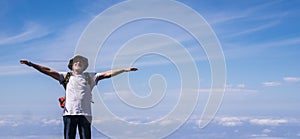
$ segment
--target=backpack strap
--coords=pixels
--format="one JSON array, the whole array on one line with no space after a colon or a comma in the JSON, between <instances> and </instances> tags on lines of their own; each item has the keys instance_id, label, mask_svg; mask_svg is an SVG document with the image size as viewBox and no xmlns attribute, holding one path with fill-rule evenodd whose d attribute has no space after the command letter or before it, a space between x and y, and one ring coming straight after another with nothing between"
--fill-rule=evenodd
<instances>
[{"instance_id":1,"label":"backpack strap","mask_svg":"<svg viewBox=\"0 0 300 139\"><path fill-rule=\"evenodd\" d=\"M85 77L86 81L87 81L91 88L92 90L91 78L89 73L87 72L84 73Z\"/></svg>"},{"instance_id":2,"label":"backpack strap","mask_svg":"<svg viewBox=\"0 0 300 139\"><path fill-rule=\"evenodd\" d=\"M72 74L72 72L68 72L66 76L62 82L61 83L63 86L66 91L66 87ZM61 108L64 108L65 106L65 104L66 96L62 96L64 97L60 97L58 100Z\"/></svg>"},{"instance_id":3,"label":"backpack strap","mask_svg":"<svg viewBox=\"0 0 300 139\"><path fill-rule=\"evenodd\" d=\"M85 77L86 80L90 86L91 91L93 88L90 75L88 72L86 72L84 73ZM91 103L94 103L93 99L91 99Z\"/></svg>"},{"instance_id":4,"label":"backpack strap","mask_svg":"<svg viewBox=\"0 0 300 139\"><path fill-rule=\"evenodd\" d=\"M65 90L66 88L66 87L72 74L72 72L68 72L65 78L64 79L61 83L63 86Z\"/></svg>"}]
</instances>

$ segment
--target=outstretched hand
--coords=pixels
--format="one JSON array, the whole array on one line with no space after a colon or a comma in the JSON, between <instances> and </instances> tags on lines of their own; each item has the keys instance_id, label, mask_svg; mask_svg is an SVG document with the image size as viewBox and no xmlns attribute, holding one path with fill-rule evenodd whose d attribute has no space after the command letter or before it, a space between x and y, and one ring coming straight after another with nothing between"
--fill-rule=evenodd
<instances>
[{"instance_id":1,"label":"outstretched hand","mask_svg":"<svg viewBox=\"0 0 300 139\"><path fill-rule=\"evenodd\" d=\"M20 63L23 64L30 66L31 66L31 62L27 60L20 60Z\"/></svg>"},{"instance_id":2,"label":"outstretched hand","mask_svg":"<svg viewBox=\"0 0 300 139\"><path fill-rule=\"evenodd\" d=\"M133 68L126 68L127 73L128 72L131 71L137 71L139 69L135 68L131 67Z\"/></svg>"}]
</instances>

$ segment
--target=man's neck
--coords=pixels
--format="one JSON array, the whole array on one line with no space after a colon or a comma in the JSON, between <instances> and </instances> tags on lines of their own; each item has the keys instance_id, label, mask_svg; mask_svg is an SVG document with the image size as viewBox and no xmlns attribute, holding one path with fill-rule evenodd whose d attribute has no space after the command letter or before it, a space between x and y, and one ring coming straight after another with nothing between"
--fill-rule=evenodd
<instances>
[{"instance_id":1,"label":"man's neck","mask_svg":"<svg viewBox=\"0 0 300 139\"><path fill-rule=\"evenodd\" d=\"M72 74L77 75L79 75L83 73L84 72L73 71Z\"/></svg>"}]
</instances>

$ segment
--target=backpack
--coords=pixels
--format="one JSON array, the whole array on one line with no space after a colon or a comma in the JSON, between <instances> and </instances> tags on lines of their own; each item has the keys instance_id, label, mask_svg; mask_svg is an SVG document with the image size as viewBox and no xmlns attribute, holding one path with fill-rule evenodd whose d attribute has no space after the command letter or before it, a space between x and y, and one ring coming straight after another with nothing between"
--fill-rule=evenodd
<instances>
[{"instance_id":1,"label":"backpack","mask_svg":"<svg viewBox=\"0 0 300 139\"><path fill-rule=\"evenodd\" d=\"M67 85L72 74L72 72L68 72L66 76L62 82L61 83L63 86L66 91L66 89ZM63 97L59 97L59 99L58 99L60 107L63 108L65 107L65 104L66 96L61 96ZM84 72L85 78L89 85L91 86L91 81L89 73L85 72L85 74Z\"/></svg>"}]
</instances>

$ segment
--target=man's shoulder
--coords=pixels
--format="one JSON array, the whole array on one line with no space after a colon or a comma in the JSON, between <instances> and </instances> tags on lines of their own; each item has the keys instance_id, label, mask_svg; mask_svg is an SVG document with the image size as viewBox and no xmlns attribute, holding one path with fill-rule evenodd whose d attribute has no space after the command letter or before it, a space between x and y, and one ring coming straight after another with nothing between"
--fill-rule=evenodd
<instances>
[{"instance_id":1,"label":"man's shoulder","mask_svg":"<svg viewBox=\"0 0 300 139\"><path fill-rule=\"evenodd\" d=\"M92 77L97 75L97 73L95 72L84 72L84 74L89 76Z\"/></svg>"},{"instance_id":2,"label":"man's shoulder","mask_svg":"<svg viewBox=\"0 0 300 139\"><path fill-rule=\"evenodd\" d=\"M65 75L70 72L64 72L66 71L60 72L62 71L58 72L60 75Z\"/></svg>"}]
</instances>

